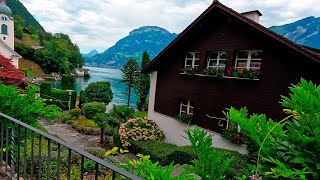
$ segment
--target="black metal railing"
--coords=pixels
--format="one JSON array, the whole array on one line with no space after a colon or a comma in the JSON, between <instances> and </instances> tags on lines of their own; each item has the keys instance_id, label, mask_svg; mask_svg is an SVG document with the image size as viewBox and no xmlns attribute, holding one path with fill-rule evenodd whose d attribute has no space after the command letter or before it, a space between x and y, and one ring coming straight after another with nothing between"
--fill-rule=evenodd
<instances>
[{"instance_id":1,"label":"black metal railing","mask_svg":"<svg viewBox=\"0 0 320 180\"><path fill-rule=\"evenodd\" d=\"M110 163L69 144L57 138L45 133L22 122L4 114L0 113L0 143L1 147L0 151L0 170L5 173L10 179L37 179L35 180L46 179L50 180L53 179L90 179L94 180L101 179L119 179L123 178L132 179L142 179Z\"/></svg>"}]
</instances>

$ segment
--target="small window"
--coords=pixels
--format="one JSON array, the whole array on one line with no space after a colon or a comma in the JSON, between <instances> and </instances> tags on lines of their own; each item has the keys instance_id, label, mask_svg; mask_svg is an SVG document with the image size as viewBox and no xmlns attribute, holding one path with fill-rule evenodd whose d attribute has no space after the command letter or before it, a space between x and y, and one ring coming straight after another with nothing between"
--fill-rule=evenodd
<instances>
[{"instance_id":1,"label":"small window","mask_svg":"<svg viewBox=\"0 0 320 180\"><path fill-rule=\"evenodd\" d=\"M227 52L223 51L218 51L216 52L210 52L208 56L207 64L207 68L214 68L225 69L226 64L227 60Z\"/></svg>"},{"instance_id":2,"label":"small window","mask_svg":"<svg viewBox=\"0 0 320 180\"><path fill-rule=\"evenodd\" d=\"M199 52L188 52L186 55L185 62L185 66L186 68L190 67L195 68L193 67L197 67L199 66L200 54Z\"/></svg>"},{"instance_id":3,"label":"small window","mask_svg":"<svg viewBox=\"0 0 320 180\"><path fill-rule=\"evenodd\" d=\"M3 37L3 40L6 40L6 37Z\"/></svg>"},{"instance_id":4,"label":"small window","mask_svg":"<svg viewBox=\"0 0 320 180\"><path fill-rule=\"evenodd\" d=\"M180 106L180 114L194 115L193 114L194 110L194 106L192 102L189 100L182 100Z\"/></svg>"},{"instance_id":5,"label":"small window","mask_svg":"<svg viewBox=\"0 0 320 180\"><path fill-rule=\"evenodd\" d=\"M3 24L1 26L1 34L8 34L8 30L7 25Z\"/></svg>"},{"instance_id":6,"label":"small window","mask_svg":"<svg viewBox=\"0 0 320 180\"><path fill-rule=\"evenodd\" d=\"M260 70L262 61L262 50L241 50L243 51L238 51L236 61L236 67L237 69L241 68L245 68L249 70Z\"/></svg>"}]
</instances>

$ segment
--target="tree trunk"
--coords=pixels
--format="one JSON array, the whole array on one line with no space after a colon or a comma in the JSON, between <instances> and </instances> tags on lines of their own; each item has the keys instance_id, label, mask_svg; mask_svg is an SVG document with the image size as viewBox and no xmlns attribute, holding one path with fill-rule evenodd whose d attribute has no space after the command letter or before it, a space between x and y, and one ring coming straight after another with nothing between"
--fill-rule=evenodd
<instances>
[{"instance_id":1,"label":"tree trunk","mask_svg":"<svg viewBox=\"0 0 320 180\"><path fill-rule=\"evenodd\" d=\"M128 99L127 106L130 107L130 103L131 93L131 87L129 87L128 94Z\"/></svg>"},{"instance_id":2,"label":"tree trunk","mask_svg":"<svg viewBox=\"0 0 320 180\"><path fill-rule=\"evenodd\" d=\"M104 130L106 129L102 128L101 129L100 140L100 144L103 144L104 138L104 132L105 134Z\"/></svg>"}]
</instances>

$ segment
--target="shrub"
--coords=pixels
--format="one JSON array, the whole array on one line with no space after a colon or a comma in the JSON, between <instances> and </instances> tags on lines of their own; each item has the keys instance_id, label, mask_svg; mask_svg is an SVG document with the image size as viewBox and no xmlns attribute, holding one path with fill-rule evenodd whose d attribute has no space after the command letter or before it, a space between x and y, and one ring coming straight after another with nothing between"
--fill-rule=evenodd
<instances>
[{"instance_id":1,"label":"shrub","mask_svg":"<svg viewBox=\"0 0 320 180\"><path fill-rule=\"evenodd\" d=\"M70 113L71 117L77 119L80 117L81 113L81 109L77 108L73 109L70 111Z\"/></svg>"},{"instance_id":2,"label":"shrub","mask_svg":"<svg viewBox=\"0 0 320 180\"><path fill-rule=\"evenodd\" d=\"M118 118L116 118L110 114L108 113L99 113L95 115L93 119L95 123L99 125L101 127L111 126L112 127L119 127L119 126L121 122Z\"/></svg>"},{"instance_id":3,"label":"shrub","mask_svg":"<svg viewBox=\"0 0 320 180\"><path fill-rule=\"evenodd\" d=\"M245 144L247 140L246 140L247 138L243 132L242 134L241 130L239 133L237 128L231 128L233 129L223 130L222 132L222 136L224 137L233 143L238 144Z\"/></svg>"},{"instance_id":4,"label":"shrub","mask_svg":"<svg viewBox=\"0 0 320 180\"><path fill-rule=\"evenodd\" d=\"M63 90L74 90L75 78L73 75L62 75L61 84Z\"/></svg>"},{"instance_id":5,"label":"shrub","mask_svg":"<svg viewBox=\"0 0 320 180\"><path fill-rule=\"evenodd\" d=\"M85 148L85 151L93 155L102 159L102 157L103 159L106 151L106 150L102 148L98 147L87 147L89 148Z\"/></svg>"},{"instance_id":6,"label":"shrub","mask_svg":"<svg viewBox=\"0 0 320 180\"><path fill-rule=\"evenodd\" d=\"M130 119L125 123L121 124L119 130L119 134L121 138L121 141L124 147L129 146L131 142L135 141L144 140L160 140L164 138L164 134L163 133L159 128L157 124L152 120L145 119L141 118L138 118L134 119Z\"/></svg>"},{"instance_id":7,"label":"shrub","mask_svg":"<svg viewBox=\"0 0 320 180\"><path fill-rule=\"evenodd\" d=\"M103 144L108 147L113 147L114 145L113 141L113 137L107 136L104 138Z\"/></svg>"},{"instance_id":8,"label":"shrub","mask_svg":"<svg viewBox=\"0 0 320 180\"><path fill-rule=\"evenodd\" d=\"M122 119L125 121L126 121L131 118L134 118L134 113L135 113L134 109L130 108L125 105L113 105L113 107L111 111L111 114L115 117Z\"/></svg>"},{"instance_id":9,"label":"shrub","mask_svg":"<svg viewBox=\"0 0 320 180\"><path fill-rule=\"evenodd\" d=\"M40 94L43 95L51 95L52 89L52 84L49 82L43 82L42 84L41 82L40 89Z\"/></svg>"},{"instance_id":10,"label":"shrub","mask_svg":"<svg viewBox=\"0 0 320 180\"><path fill-rule=\"evenodd\" d=\"M92 119L97 113L105 113L106 111L106 105L102 103L96 102L92 102L90 103L86 103L84 104L82 109L83 113L84 114L86 118Z\"/></svg>"},{"instance_id":11,"label":"shrub","mask_svg":"<svg viewBox=\"0 0 320 180\"><path fill-rule=\"evenodd\" d=\"M62 123L66 123L71 120L72 120L72 118L71 114L64 114L62 117L61 121Z\"/></svg>"},{"instance_id":12,"label":"shrub","mask_svg":"<svg viewBox=\"0 0 320 180\"><path fill-rule=\"evenodd\" d=\"M49 121L51 122L55 119L54 118L60 117L62 114L62 110L58 107L55 105L48 105L50 106L45 106L42 110L42 112L41 112L44 117Z\"/></svg>"},{"instance_id":13,"label":"shrub","mask_svg":"<svg viewBox=\"0 0 320 180\"><path fill-rule=\"evenodd\" d=\"M92 101L98 102L102 102L106 104L109 104L113 98L113 94L111 89L111 85L110 82L93 82L95 83L90 83L82 93L82 102L85 103L94 102Z\"/></svg>"},{"instance_id":14,"label":"shrub","mask_svg":"<svg viewBox=\"0 0 320 180\"><path fill-rule=\"evenodd\" d=\"M192 122L192 116L190 115L185 114L181 114L177 116L176 115L176 119L179 121L186 123L188 123L188 124Z\"/></svg>"},{"instance_id":15,"label":"shrub","mask_svg":"<svg viewBox=\"0 0 320 180\"><path fill-rule=\"evenodd\" d=\"M188 146L180 147L173 144L169 144L161 141L140 141L136 142L133 142L131 148L130 146L130 151L133 153L139 153L152 156L149 158L154 162L158 162L162 165L165 166L170 164L174 161L174 164L190 164L193 159L194 159L195 155L191 146Z\"/></svg>"},{"instance_id":16,"label":"shrub","mask_svg":"<svg viewBox=\"0 0 320 180\"><path fill-rule=\"evenodd\" d=\"M122 145L121 139L119 134L118 133L114 135L113 138L113 142L115 145L115 146L119 147L123 146Z\"/></svg>"},{"instance_id":17,"label":"shrub","mask_svg":"<svg viewBox=\"0 0 320 180\"><path fill-rule=\"evenodd\" d=\"M85 160L84 163L84 170L87 172L91 173L95 171L96 163L95 161L89 160Z\"/></svg>"}]
</instances>

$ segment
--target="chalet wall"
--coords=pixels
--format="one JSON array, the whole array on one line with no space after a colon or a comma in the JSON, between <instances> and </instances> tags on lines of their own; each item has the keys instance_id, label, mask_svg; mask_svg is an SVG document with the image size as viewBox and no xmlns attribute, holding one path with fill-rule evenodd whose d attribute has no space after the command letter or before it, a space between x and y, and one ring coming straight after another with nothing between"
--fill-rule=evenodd
<instances>
[{"instance_id":1,"label":"chalet wall","mask_svg":"<svg viewBox=\"0 0 320 180\"><path fill-rule=\"evenodd\" d=\"M261 33L257 32L230 18L220 14L213 14L208 19L204 19L200 26L185 36L182 42L178 43L175 47L171 48L169 52L159 60L158 68L157 89L155 97L155 111L171 117L175 117L179 114L180 100L183 99L191 100L195 105L194 119L197 125L214 131L219 133L218 121L207 118L206 114L217 117L224 117L223 110L232 106L239 108L246 106L251 113L265 113L269 117L279 120L285 116L279 103L281 99L280 95L288 95L289 91L288 87L292 84L296 84L303 77L316 83L320 84L319 77L316 69L320 69L320 65L312 60L308 59L287 47ZM184 67L184 63L185 53L189 51L200 51L201 55L200 60L200 68L204 69L206 62L205 57L206 51L221 50L226 50L228 54L227 68L235 65L235 52L238 50L249 50L252 49L263 49L262 76L259 81L232 79L218 79L210 77L206 77L183 75L179 74L179 69Z\"/></svg>"}]
</instances>

